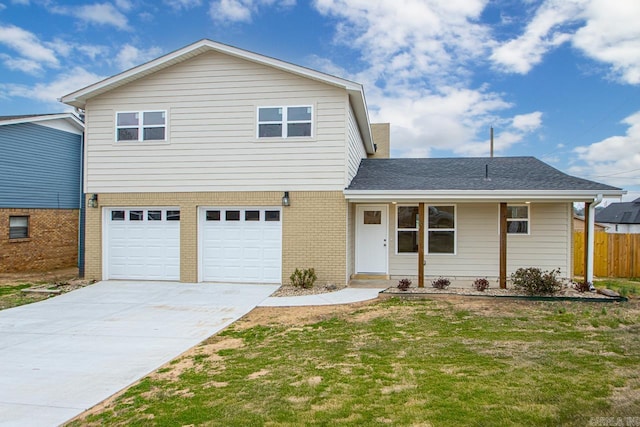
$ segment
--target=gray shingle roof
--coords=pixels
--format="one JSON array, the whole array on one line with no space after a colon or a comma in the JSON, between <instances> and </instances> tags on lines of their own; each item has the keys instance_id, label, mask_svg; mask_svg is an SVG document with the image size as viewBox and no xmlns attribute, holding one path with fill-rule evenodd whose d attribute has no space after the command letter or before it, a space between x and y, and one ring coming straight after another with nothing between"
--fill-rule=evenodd
<instances>
[{"instance_id":1,"label":"gray shingle roof","mask_svg":"<svg viewBox=\"0 0 640 427\"><path fill-rule=\"evenodd\" d=\"M0 121L11 120L29 118L45 116L61 114L62 113L47 113L45 114L34 114L22 115L4 116L0 116Z\"/></svg>"},{"instance_id":2,"label":"gray shingle roof","mask_svg":"<svg viewBox=\"0 0 640 427\"><path fill-rule=\"evenodd\" d=\"M613 203L596 213L595 221L603 223L622 224L640 224L640 197L632 202L617 203Z\"/></svg>"},{"instance_id":3,"label":"gray shingle roof","mask_svg":"<svg viewBox=\"0 0 640 427\"><path fill-rule=\"evenodd\" d=\"M602 191L616 191L618 188L568 175L533 157L495 157L493 158L434 158L366 159L362 161L357 173L347 190L358 190L399 191L406 190L540 190L561 191L585 190ZM489 179L484 179L487 166Z\"/></svg>"}]
</instances>

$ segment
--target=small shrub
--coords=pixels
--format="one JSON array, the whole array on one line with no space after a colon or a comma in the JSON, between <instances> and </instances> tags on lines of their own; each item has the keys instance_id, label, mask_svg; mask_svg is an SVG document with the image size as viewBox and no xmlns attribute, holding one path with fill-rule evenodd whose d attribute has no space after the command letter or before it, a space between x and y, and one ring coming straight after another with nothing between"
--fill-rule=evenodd
<instances>
[{"instance_id":1,"label":"small shrub","mask_svg":"<svg viewBox=\"0 0 640 427\"><path fill-rule=\"evenodd\" d=\"M449 285L450 287L450 280L446 278L441 277L432 281L432 287L436 288L437 289L446 289Z\"/></svg>"},{"instance_id":2,"label":"small shrub","mask_svg":"<svg viewBox=\"0 0 640 427\"><path fill-rule=\"evenodd\" d=\"M484 291L489 288L490 283L489 282L486 278L477 278L473 283L473 288L477 290L478 291Z\"/></svg>"},{"instance_id":3,"label":"small shrub","mask_svg":"<svg viewBox=\"0 0 640 427\"><path fill-rule=\"evenodd\" d=\"M410 279L406 278L400 280L399 281L397 287L399 289L403 291L405 291L409 288L412 283L412 282Z\"/></svg>"},{"instance_id":4,"label":"small shrub","mask_svg":"<svg viewBox=\"0 0 640 427\"><path fill-rule=\"evenodd\" d=\"M560 270L556 269L549 271L543 271L538 268L531 267L529 268L519 268L516 272L511 275L511 279L514 286L517 289L523 290L527 295L552 295L558 292L562 286L561 280L556 275L560 274Z\"/></svg>"},{"instance_id":5,"label":"small shrub","mask_svg":"<svg viewBox=\"0 0 640 427\"><path fill-rule=\"evenodd\" d=\"M317 278L317 277L313 268L305 269L300 270L296 268L292 275L290 277L291 282L293 286L301 288L308 289L312 288Z\"/></svg>"},{"instance_id":6,"label":"small shrub","mask_svg":"<svg viewBox=\"0 0 640 427\"><path fill-rule=\"evenodd\" d=\"M588 292L592 289L592 283L587 281L580 281L573 284L573 289L581 293Z\"/></svg>"}]
</instances>

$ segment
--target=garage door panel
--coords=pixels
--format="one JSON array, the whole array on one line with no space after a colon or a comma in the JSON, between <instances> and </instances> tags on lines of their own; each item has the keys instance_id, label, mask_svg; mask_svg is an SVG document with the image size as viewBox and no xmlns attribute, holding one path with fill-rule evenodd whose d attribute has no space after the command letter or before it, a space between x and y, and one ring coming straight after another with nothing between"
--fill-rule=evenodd
<instances>
[{"instance_id":1,"label":"garage door panel","mask_svg":"<svg viewBox=\"0 0 640 427\"><path fill-rule=\"evenodd\" d=\"M200 249L201 281L258 282L281 283L281 221L266 221L265 210L279 210L275 208L237 208L202 208L199 215L199 225L201 244ZM237 217L235 212L239 212L240 221L227 221L226 218ZM227 216L226 210L234 212ZM259 211L259 216L255 216L255 211ZM246 218L254 219L247 222ZM245 211L252 211L248 215Z\"/></svg>"},{"instance_id":2,"label":"garage door panel","mask_svg":"<svg viewBox=\"0 0 640 427\"><path fill-rule=\"evenodd\" d=\"M167 221L166 208L113 208L105 211L106 236L105 240L106 264L107 277L111 279L170 280L179 280L180 274L180 221ZM114 215L125 220L112 220L112 211L121 211L125 214ZM149 215L148 210L161 211L161 220L157 219L157 214ZM131 211L143 211L142 216L130 215ZM131 221L131 217L143 219ZM175 207L169 210L177 210Z\"/></svg>"}]
</instances>

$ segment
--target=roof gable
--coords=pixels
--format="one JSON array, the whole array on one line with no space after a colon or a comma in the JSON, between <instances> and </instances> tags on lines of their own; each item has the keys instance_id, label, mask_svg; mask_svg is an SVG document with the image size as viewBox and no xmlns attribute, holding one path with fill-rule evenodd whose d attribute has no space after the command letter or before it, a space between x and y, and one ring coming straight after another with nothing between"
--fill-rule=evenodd
<instances>
[{"instance_id":1,"label":"roof gable","mask_svg":"<svg viewBox=\"0 0 640 427\"><path fill-rule=\"evenodd\" d=\"M59 101L78 108L85 108L87 100L154 73L185 61L206 52L214 51L263 65L271 67L346 90L354 110L363 139L368 152L373 154L374 150L366 102L362 85L354 82L280 60L212 41L206 38L195 43L146 63L133 68L61 97Z\"/></svg>"}]
</instances>

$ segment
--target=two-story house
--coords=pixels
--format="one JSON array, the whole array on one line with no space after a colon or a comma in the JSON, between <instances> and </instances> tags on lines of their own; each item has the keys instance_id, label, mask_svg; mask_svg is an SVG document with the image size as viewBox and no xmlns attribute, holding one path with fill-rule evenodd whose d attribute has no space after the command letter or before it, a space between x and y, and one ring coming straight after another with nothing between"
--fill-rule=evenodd
<instances>
[{"instance_id":1,"label":"two-story house","mask_svg":"<svg viewBox=\"0 0 640 427\"><path fill-rule=\"evenodd\" d=\"M620 189L568 176L533 158L413 159L385 159L389 154L389 125L370 125L363 87L358 83L215 42L206 39L62 97L63 102L86 111L85 186L88 201L87 222L86 274L89 278L284 283L295 268L315 268L321 282L346 283L353 275L414 276L424 267L423 276L474 277L502 277L519 266L559 267L569 275L572 263L572 201L593 201L600 195L620 195Z\"/></svg>"},{"instance_id":2,"label":"two-story house","mask_svg":"<svg viewBox=\"0 0 640 427\"><path fill-rule=\"evenodd\" d=\"M0 116L0 225L0 274L27 271L39 271L76 266L78 259L79 237L79 221L81 197L81 165L83 122L73 113L8 116Z\"/></svg>"}]
</instances>

